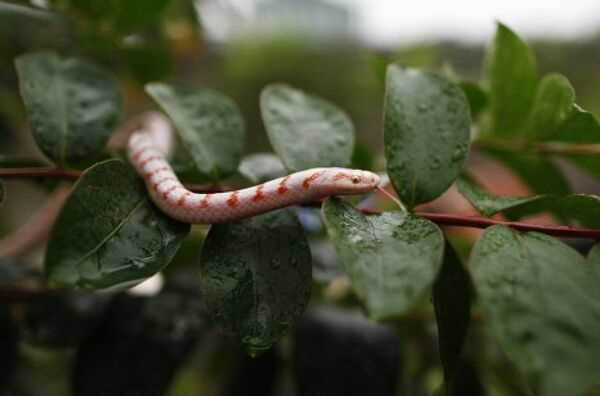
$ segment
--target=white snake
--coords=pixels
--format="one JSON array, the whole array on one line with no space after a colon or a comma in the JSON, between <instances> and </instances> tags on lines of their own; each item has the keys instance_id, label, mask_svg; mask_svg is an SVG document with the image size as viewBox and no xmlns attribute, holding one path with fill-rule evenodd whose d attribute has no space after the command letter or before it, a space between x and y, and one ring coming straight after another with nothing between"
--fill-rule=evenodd
<instances>
[{"instance_id":1,"label":"white snake","mask_svg":"<svg viewBox=\"0 0 600 396\"><path fill-rule=\"evenodd\" d=\"M128 154L130 162L145 182L153 202L167 215L182 222L197 224L210 224L234 221L287 206L311 202L333 195L359 194L371 191L378 186L380 179L377 174L367 171L342 168L316 168L302 171L255 186L239 190L221 193L203 194L194 193L186 189L179 180L167 160L172 147L173 138L170 124L159 113L148 113L143 118L141 123L128 139Z\"/></svg>"}]
</instances>

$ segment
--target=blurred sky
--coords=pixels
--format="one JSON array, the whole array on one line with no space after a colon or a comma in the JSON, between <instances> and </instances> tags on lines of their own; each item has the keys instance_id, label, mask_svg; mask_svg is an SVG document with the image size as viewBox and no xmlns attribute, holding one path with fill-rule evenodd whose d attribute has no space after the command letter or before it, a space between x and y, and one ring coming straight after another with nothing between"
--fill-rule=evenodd
<instances>
[{"instance_id":1,"label":"blurred sky","mask_svg":"<svg viewBox=\"0 0 600 396\"><path fill-rule=\"evenodd\" d=\"M523 35L531 37L570 38L584 34L600 32L600 0L455 0L451 1L433 0L404 1L399 0L328 0L349 5L355 9L362 36L370 43L383 45L406 41L421 40L425 38L451 37L469 41L487 41L495 29L494 20L501 20Z\"/></svg>"},{"instance_id":2,"label":"blurred sky","mask_svg":"<svg viewBox=\"0 0 600 396\"><path fill-rule=\"evenodd\" d=\"M332 3L341 4L350 9L353 19L353 27L361 40L373 46L388 46L432 39L447 38L473 42L487 42L494 32L496 19L502 21L525 37L560 39L600 32L600 0L420 0L414 1L392 0L321 0ZM234 8L241 17L253 19L256 3L261 2L275 2L279 0L200 0L199 4L214 3ZM226 24L237 25L241 20L227 21L210 13L215 36L220 36L221 30L227 30Z\"/></svg>"}]
</instances>

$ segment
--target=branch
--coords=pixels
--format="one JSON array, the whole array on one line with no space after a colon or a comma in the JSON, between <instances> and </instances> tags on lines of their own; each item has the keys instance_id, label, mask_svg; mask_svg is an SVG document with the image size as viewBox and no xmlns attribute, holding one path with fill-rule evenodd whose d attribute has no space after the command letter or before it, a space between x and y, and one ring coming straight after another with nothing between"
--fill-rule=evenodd
<instances>
[{"instance_id":1,"label":"branch","mask_svg":"<svg viewBox=\"0 0 600 396\"><path fill-rule=\"evenodd\" d=\"M595 229L556 225L544 225L522 222L518 222L498 220L473 216L458 215L438 213L422 212L418 212L417 215L440 225L461 227L478 228L486 228L495 225L504 225L520 231L534 231L554 236L568 238L600 239L600 229Z\"/></svg>"},{"instance_id":2,"label":"branch","mask_svg":"<svg viewBox=\"0 0 600 396\"><path fill-rule=\"evenodd\" d=\"M0 179L19 179L36 178L59 179L63 180L76 181L84 172L52 167L34 167L30 168L0 168ZM192 184L190 185L186 185L186 188L193 192L202 193L221 192L226 190L212 185L204 185Z\"/></svg>"},{"instance_id":3,"label":"branch","mask_svg":"<svg viewBox=\"0 0 600 396\"><path fill-rule=\"evenodd\" d=\"M495 225L504 225L522 231L535 231L554 236L570 238L600 239L600 229L592 229L567 226L553 225L543 225L521 222L512 222L465 215L460 215L425 212L419 212L418 215L440 225L461 227L478 228L485 228ZM26 178L39 177L75 180L80 176L82 172L76 171L68 171L56 168L43 168L22 168L0 169L0 178ZM200 185L186 185L186 188L194 192L206 193L226 191L228 188L215 188L214 186ZM379 213L366 209L362 211L367 214ZM311 206L320 206L319 202Z\"/></svg>"}]
</instances>

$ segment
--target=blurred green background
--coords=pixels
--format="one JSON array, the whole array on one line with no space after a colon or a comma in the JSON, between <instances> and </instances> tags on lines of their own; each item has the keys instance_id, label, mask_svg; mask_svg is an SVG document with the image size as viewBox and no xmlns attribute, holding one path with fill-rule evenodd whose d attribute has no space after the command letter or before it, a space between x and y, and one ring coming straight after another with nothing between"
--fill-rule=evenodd
<instances>
[{"instance_id":1,"label":"blurred green background","mask_svg":"<svg viewBox=\"0 0 600 396\"><path fill-rule=\"evenodd\" d=\"M355 124L358 139L356 162L382 170L382 113L385 67L390 62L431 69L465 80L479 81L486 41L466 40L442 36L380 44L364 40L355 24L354 9L339 2L288 0L275 1L103 0L42 0L34 1L0 1L0 159L43 158L30 137L13 61L17 55L36 50L51 49L67 55L86 57L104 66L118 77L125 103L125 118L156 107L142 89L146 82L159 80L190 86L214 88L233 98L241 108L247 124L247 153L271 150L259 115L259 93L270 82L285 82L329 100L346 110ZM314 372L307 374L306 356L289 351L322 348L318 353L335 354L354 345L354 355L338 357L362 363L352 368L342 365L336 375L319 380L342 383L352 376L365 377L372 385L371 394L388 394L388 382L399 383L396 394L429 395L441 382L442 374L435 353L434 321L415 318L380 327L346 312L311 312L298 327L296 337L286 339L277 348L254 361L244 356L235 341L222 337L196 316L173 316L190 301L165 293L140 302L130 295L108 303L103 296L68 296L0 305L0 342L7 340L0 370L0 388L12 381L0 395L67 395L72 388L77 395L103 395L101 383L154 377L158 384L147 390L121 388L128 395L295 395L295 382L305 395L321 394L305 384L315 382ZM597 32L573 37L551 36L528 40L537 55L541 72L560 72L569 78L578 94L578 104L600 115L600 23ZM473 394L520 395L518 380L493 346L476 354L483 362L465 362L465 376ZM25 221L48 194L44 185L10 181L8 201L0 211L0 231L4 234ZM330 247L317 244L312 248L317 266L323 264L325 281L315 287L315 300L337 299L339 284L326 284L338 275ZM176 274L187 274L203 234L197 231L174 262L168 284L175 290L189 292L190 286ZM120 318L133 315L151 329L165 327L174 338L164 338ZM0 271L0 282L7 283L27 276ZM92 384L71 384L71 374ZM86 355L74 347L87 339ZM494 368L495 375L476 371L483 366ZM110 315L107 323L94 327L102 315ZM14 339L20 339L19 352L10 349ZM478 385L481 381L492 384L486 392ZM34 253L28 260L39 260L43 252ZM90 342L88 325L97 330ZM314 342L321 339L331 341L322 346ZM350 296L343 303L356 306ZM7 317L22 319L17 325ZM119 342L129 344L120 350ZM293 367L296 380L290 379ZM110 355L104 362L102 352ZM379 355L378 348L388 351Z\"/></svg>"}]
</instances>

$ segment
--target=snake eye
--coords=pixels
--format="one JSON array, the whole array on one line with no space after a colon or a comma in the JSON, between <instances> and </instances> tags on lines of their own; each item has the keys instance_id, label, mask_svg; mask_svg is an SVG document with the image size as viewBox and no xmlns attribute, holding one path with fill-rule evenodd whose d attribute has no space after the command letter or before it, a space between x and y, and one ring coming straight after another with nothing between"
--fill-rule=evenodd
<instances>
[{"instance_id":1,"label":"snake eye","mask_svg":"<svg viewBox=\"0 0 600 396\"><path fill-rule=\"evenodd\" d=\"M353 176L352 179L351 178L353 184L358 184L361 180L362 179L358 176Z\"/></svg>"}]
</instances>

